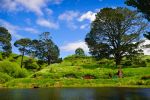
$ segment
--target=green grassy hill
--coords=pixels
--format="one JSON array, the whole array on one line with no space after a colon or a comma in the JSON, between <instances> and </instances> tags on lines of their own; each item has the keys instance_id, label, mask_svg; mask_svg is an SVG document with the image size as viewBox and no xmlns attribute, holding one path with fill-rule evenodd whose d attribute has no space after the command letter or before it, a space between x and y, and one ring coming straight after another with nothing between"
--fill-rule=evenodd
<instances>
[{"instance_id":1,"label":"green grassy hill","mask_svg":"<svg viewBox=\"0 0 150 100\"><path fill-rule=\"evenodd\" d=\"M117 73L118 69L117 69L113 60L109 60L105 59L96 61L94 58L85 56L81 57L72 55L67 57L60 63L49 65L51 66L43 67L38 70L29 69L25 68L21 69L19 66L19 62L20 58L14 59L14 57L19 56L14 54L12 56L0 62L0 68L4 67L5 66L6 68L5 64L2 65L1 63L10 63L6 66L13 69L5 69L8 70L14 70L12 71L0 71L0 81L2 85L2 86L9 87L24 88L45 87L86 87L115 86L123 86L128 87L130 86L135 87L133 86L140 87L138 86L146 87L150 87L150 68L148 65L150 64L149 60L150 56L146 56L142 57L142 60L145 60L146 66L136 66L138 65L132 66L125 66L125 64L122 65L123 74L123 78L121 79L117 78ZM29 60L30 58L25 56L25 60ZM11 61L12 59L17 61Z\"/></svg>"}]
</instances>

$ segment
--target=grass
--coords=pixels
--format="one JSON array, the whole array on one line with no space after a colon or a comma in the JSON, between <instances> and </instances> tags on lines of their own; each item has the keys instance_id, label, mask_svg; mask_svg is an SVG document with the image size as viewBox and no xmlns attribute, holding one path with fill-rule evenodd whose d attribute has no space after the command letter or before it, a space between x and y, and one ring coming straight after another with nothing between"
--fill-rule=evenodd
<instances>
[{"instance_id":1,"label":"grass","mask_svg":"<svg viewBox=\"0 0 150 100\"><path fill-rule=\"evenodd\" d=\"M40 87L44 88L51 87L149 87L150 89L150 68L149 66L145 67L139 67L135 68L125 67L122 68L123 72L123 78L119 79L117 76L117 71L118 71L117 67L116 69L112 60L110 61L106 59L98 61L90 57L82 57L70 56L66 58L61 63L57 64L53 64L35 72L31 70L26 70L28 71L28 75L24 78L12 78L14 77L8 78L10 77L4 74L8 74L6 73L1 73L6 80L2 80L4 78L1 78L2 81L0 85L0 87L15 88L29 88ZM147 57L143 59L149 59L150 57L146 56ZM16 64L20 62L16 60ZM148 63L147 61L147 65L150 65L149 61ZM5 62L5 60L4 60L0 62ZM26 59L30 59L28 58L26 57Z\"/></svg>"},{"instance_id":2,"label":"grass","mask_svg":"<svg viewBox=\"0 0 150 100\"><path fill-rule=\"evenodd\" d=\"M36 73L38 75L33 78L33 77L35 74L27 78L15 79L8 82L4 84L5 87L14 88L33 88L34 86L39 87L45 88L50 87L101 87L105 86L117 87L150 87L150 79L143 80L142 77L148 75L150 75L149 71L150 69L149 67L145 68L124 68L123 70L124 74L124 78L120 79L115 76L116 71L117 73L117 69L114 70L105 68L90 69L86 69L82 68L79 72L78 69L78 67L73 66L75 67L69 66L72 68L64 67L63 68L54 66L53 67L49 67L42 70ZM81 76L88 75L86 74L91 74L96 76L96 79L85 79ZM73 73L78 77L72 78L64 77L65 74L69 74L67 73ZM108 72L109 74L110 72L114 74L113 78L109 78ZM51 69L51 68L53 68L52 72Z\"/></svg>"}]
</instances>

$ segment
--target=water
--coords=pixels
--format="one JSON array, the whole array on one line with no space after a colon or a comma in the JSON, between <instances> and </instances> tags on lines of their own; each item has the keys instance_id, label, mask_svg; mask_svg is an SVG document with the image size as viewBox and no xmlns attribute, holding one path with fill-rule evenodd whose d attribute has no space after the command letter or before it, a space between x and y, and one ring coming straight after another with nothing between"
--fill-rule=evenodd
<instances>
[{"instance_id":1,"label":"water","mask_svg":"<svg viewBox=\"0 0 150 100\"><path fill-rule=\"evenodd\" d=\"M38 88L40 89L0 89L0 100L150 100L150 88L52 88L42 89Z\"/></svg>"}]
</instances>

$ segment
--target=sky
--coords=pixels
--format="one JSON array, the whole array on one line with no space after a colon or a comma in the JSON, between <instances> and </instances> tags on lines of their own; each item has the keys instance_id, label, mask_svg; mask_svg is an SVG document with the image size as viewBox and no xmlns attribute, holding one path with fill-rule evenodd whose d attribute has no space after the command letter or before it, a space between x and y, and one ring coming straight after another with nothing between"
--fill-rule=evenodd
<instances>
[{"instance_id":1,"label":"sky","mask_svg":"<svg viewBox=\"0 0 150 100\"><path fill-rule=\"evenodd\" d=\"M113 8L120 7L126 7L125 3L124 5L124 0L0 0L0 26L3 26L7 28L12 35L12 44L17 40L21 38L25 38L38 39L40 34L44 32L50 32L51 34L52 39L55 43L60 49L60 57L64 57L69 55L74 54L75 49L79 47L83 48L86 53L88 53L88 48L85 42L84 41L86 35L90 30L90 26L91 22L95 19L95 14L101 9L105 7L109 7ZM17 49L18 48L13 47L13 52L15 53L19 53Z\"/></svg>"}]
</instances>

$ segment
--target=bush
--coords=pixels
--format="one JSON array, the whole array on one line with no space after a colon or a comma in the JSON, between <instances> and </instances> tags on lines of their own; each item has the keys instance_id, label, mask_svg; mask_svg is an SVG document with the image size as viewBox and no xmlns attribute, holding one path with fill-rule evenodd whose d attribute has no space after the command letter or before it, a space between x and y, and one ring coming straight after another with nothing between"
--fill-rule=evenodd
<instances>
[{"instance_id":1,"label":"bush","mask_svg":"<svg viewBox=\"0 0 150 100\"><path fill-rule=\"evenodd\" d=\"M27 60L24 62L24 67L27 69L38 69L39 67L39 65L31 59Z\"/></svg>"},{"instance_id":2,"label":"bush","mask_svg":"<svg viewBox=\"0 0 150 100\"><path fill-rule=\"evenodd\" d=\"M10 76L5 73L1 73L0 71L0 83L4 83L12 79Z\"/></svg>"},{"instance_id":3,"label":"bush","mask_svg":"<svg viewBox=\"0 0 150 100\"><path fill-rule=\"evenodd\" d=\"M20 68L18 64L7 61L2 61L4 62L0 62L0 72L5 73L12 77L19 78L26 77L27 75L27 70L23 69Z\"/></svg>"},{"instance_id":4,"label":"bush","mask_svg":"<svg viewBox=\"0 0 150 100\"><path fill-rule=\"evenodd\" d=\"M146 59L146 62L150 63L150 59Z\"/></svg>"},{"instance_id":5,"label":"bush","mask_svg":"<svg viewBox=\"0 0 150 100\"><path fill-rule=\"evenodd\" d=\"M140 61L136 60L134 60L133 63L133 67L146 67L147 66L145 61L141 60Z\"/></svg>"},{"instance_id":6,"label":"bush","mask_svg":"<svg viewBox=\"0 0 150 100\"><path fill-rule=\"evenodd\" d=\"M132 66L132 61L130 60L124 60L126 61L122 61L122 65L126 67L131 66Z\"/></svg>"},{"instance_id":7,"label":"bush","mask_svg":"<svg viewBox=\"0 0 150 100\"><path fill-rule=\"evenodd\" d=\"M98 61L98 65L99 63L100 67L105 68L114 68L115 66L115 62L113 60L105 59L100 59L102 60Z\"/></svg>"}]
</instances>

